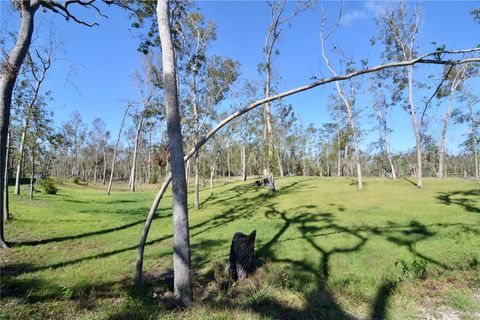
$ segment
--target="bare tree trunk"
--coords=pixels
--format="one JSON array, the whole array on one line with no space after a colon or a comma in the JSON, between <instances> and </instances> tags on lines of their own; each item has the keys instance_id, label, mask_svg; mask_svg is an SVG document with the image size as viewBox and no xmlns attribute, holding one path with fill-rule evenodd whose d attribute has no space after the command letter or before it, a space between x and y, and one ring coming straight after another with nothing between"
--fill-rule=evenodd
<instances>
[{"instance_id":1,"label":"bare tree trunk","mask_svg":"<svg viewBox=\"0 0 480 320\"><path fill-rule=\"evenodd\" d=\"M64 167L64 183L68 182L67 181L68 169L68 146L65 147L65 151L64 158L65 156Z\"/></svg>"},{"instance_id":2,"label":"bare tree trunk","mask_svg":"<svg viewBox=\"0 0 480 320\"><path fill-rule=\"evenodd\" d=\"M246 181L247 177L246 162L246 148L245 143L243 143L241 148L242 152L242 177L243 181Z\"/></svg>"},{"instance_id":3,"label":"bare tree trunk","mask_svg":"<svg viewBox=\"0 0 480 320\"><path fill-rule=\"evenodd\" d=\"M338 152L337 168L337 177L340 177L342 175L342 171L341 156L341 149L338 149L338 150L337 154Z\"/></svg>"},{"instance_id":4,"label":"bare tree trunk","mask_svg":"<svg viewBox=\"0 0 480 320\"><path fill-rule=\"evenodd\" d=\"M194 205L195 209L198 209L199 207L200 202L199 197L199 154L198 151L195 155L194 160L195 180L195 184L194 189L195 187L194 201Z\"/></svg>"},{"instance_id":5,"label":"bare tree trunk","mask_svg":"<svg viewBox=\"0 0 480 320\"><path fill-rule=\"evenodd\" d=\"M11 140L10 131L9 129L7 136L7 142L5 162L4 181L5 181L4 188L4 203L2 204L4 207L3 217L4 221L8 221L10 217L9 206L8 180L9 176L9 162L10 146Z\"/></svg>"},{"instance_id":6,"label":"bare tree trunk","mask_svg":"<svg viewBox=\"0 0 480 320\"><path fill-rule=\"evenodd\" d=\"M395 166L394 166L390 152L390 149L388 141L385 140L386 148L387 157L390 165L392 177L393 180L396 180L396 173Z\"/></svg>"},{"instance_id":7,"label":"bare tree trunk","mask_svg":"<svg viewBox=\"0 0 480 320\"><path fill-rule=\"evenodd\" d=\"M137 165L136 167L137 159L137 155L138 149L139 139L141 132L144 116L145 111L148 104L149 103L145 103L144 108L141 114L137 128L135 139L133 155L132 166L130 178L131 185L130 186L130 190L131 192L135 192L136 182L136 175Z\"/></svg>"},{"instance_id":8,"label":"bare tree trunk","mask_svg":"<svg viewBox=\"0 0 480 320\"><path fill-rule=\"evenodd\" d=\"M471 124L472 136L473 137L472 142L472 147L474 155L475 169L475 178L479 180L479 168L478 153L477 142L476 138L477 134L476 123L473 110L473 103L468 102L469 114Z\"/></svg>"},{"instance_id":9,"label":"bare tree trunk","mask_svg":"<svg viewBox=\"0 0 480 320\"><path fill-rule=\"evenodd\" d=\"M230 144L227 144L227 179L230 180L231 173L230 162Z\"/></svg>"},{"instance_id":10,"label":"bare tree trunk","mask_svg":"<svg viewBox=\"0 0 480 320\"><path fill-rule=\"evenodd\" d=\"M123 117L120 126L119 131L115 145L112 161L112 165L111 170L109 182L107 193L109 196L111 192L114 173L116 161L116 157L119 143L121 136L121 134L124 124L130 105L127 105L126 109L125 109Z\"/></svg>"},{"instance_id":11,"label":"bare tree trunk","mask_svg":"<svg viewBox=\"0 0 480 320\"><path fill-rule=\"evenodd\" d=\"M35 166L35 142L32 143L31 152L31 163L32 161L31 168L30 189L30 193L29 196L30 200L33 200L34 184Z\"/></svg>"},{"instance_id":12,"label":"bare tree trunk","mask_svg":"<svg viewBox=\"0 0 480 320\"><path fill-rule=\"evenodd\" d=\"M32 7L29 1L20 2L21 18L20 27L18 32L18 36L15 44L4 61L1 68L0 87L0 168L5 168L5 160L8 130L10 119L10 111L12 95L14 87L19 71L30 46L34 25L34 15L40 4L36 2ZM0 248L8 248L4 238L4 228L3 219L0 219ZM0 190L4 191L4 175L0 175ZM4 194L0 191L0 203L3 203ZM0 217L3 217L3 204L0 207Z\"/></svg>"},{"instance_id":13,"label":"bare tree trunk","mask_svg":"<svg viewBox=\"0 0 480 320\"><path fill-rule=\"evenodd\" d=\"M151 138L152 130L149 130L149 140L148 155L148 159L147 176L147 180L149 184L151 182L152 168L152 140Z\"/></svg>"},{"instance_id":14,"label":"bare tree trunk","mask_svg":"<svg viewBox=\"0 0 480 320\"><path fill-rule=\"evenodd\" d=\"M190 173L190 160L188 160L186 164L185 171L185 180L187 185L188 185Z\"/></svg>"},{"instance_id":15,"label":"bare tree trunk","mask_svg":"<svg viewBox=\"0 0 480 320\"><path fill-rule=\"evenodd\" d=\"M199 119L198 110L197 97L196 74L196 69L193 73L193 103L195 134L195 143L198 143L199 132ZM199 197L199 156L197 151L194 160L194 172L195 176L194 191L194 208L198 210L200 202Z\"/></svg>"},{"instance_id":16,"label":"bare tree trunk","mask_svg":"<svg viewBox=\"0 0 480 320\"><path fill-rule=\"evenodd\" d=\"M445 151L446 137L447 129L451 112L451 108L457 88L460 83L463 76L463 71L460 71L460 74L457 74L452 81L450 89L449 101L444 119L444 127L443 125L441 140L439 154L439 161L438 178L441 179L444 177L444 171L446 171L446 168L444 168Z\"/></svg>"},{"instance_id":17,"label":"bare tree trunk","mask_svg":"<svg viewBox=\"0 0 480 320\"><path fill-rule=\"evenodd\" d=\"M277 158L278 158L278 162L279 172L280 177L284 177L283 164L282 162L281 151L279 150Z\"/></svg>"},{"instance_id":18,"label":"bare tree trunk","mask_svg":"<svg viewBox=\"0 0 480 320\"><path fill-rule=\"evenodd\" d=\"M95 150L94 161L95 161L94 166L94 173L93 184L96 185L97 175L97 167L98 157L97 150Z\"/></svg>"},{"instance_id":19,"label":"bare tree trunk","mask_svg":"<svg viewBox=\"0 0 480 320\"><path fill-rule=\"evenodd\" d=\"M326 160L327 172L327 176L331 176L330 166L329 155L328 151L328 147L326 147L325 150Z\"/></svg>"},{"instance_id":20,"label":"bare tree trunk","mask_svg":"<svg viewBox=\"0 0 480 320\"><path fill-rule=\"evenodd\" d=\"M352 106L350 102L344 95L338 81L335 81L335 83L338 94L343 102L347 110L348 121L351 130L352 130L354 149L354 154L357 170L358 190L363 190L363 183L361 167L360 156L360 152L359 145L358 136L352 112ZM321 39L322 51L322 55L328 68L334 77L338 75L334 70L325 54L324 38L322 33Z\"/></svg>"},{"instance_id":21,"label":"bare tree trunk","mask_svg":"<svg viewBox=\"0 0 480 320\"><path fill-rule=\"evenodd\" d=\"M172 203L174 226L173 239L174 255L173 259L174 277L174 291L176 299L187 306L191 305L193 300L190 270L191 260L190 254L189 231L187 197L187 187L185 177L184 155L183 148L183 141L181 129L177 85L176 59L170 31L168 0L159 0L157 3L157 13L159 33L161 42L163 66L163 75L164 93L166 105L167 128L172 171Z\"/></svg>"},{"instance_id":22,"label":"bare tree trunk","mask_svg":"<svg viewBox=\"0 0 480 320\"><path fill-rule=\"evenodd\" d=\"M29 123L30 112L30 108L25 115L24 124L22 129L22 133L21 140L19 148L19 158L16 171L15 188L14 194L16 195L20 195L21 191L20 190L20 186L21 172L23 167L25 142L26 140L26 135Z\"/></svg>"},{"instance_id":23,"label":"bare tree trunk","mask_svg":"<svg viewBox=\"0 0 480 320\"><path fill-rule=\"evenodd\" d=\"M211 162L210 179L210 195L214 194L213 193L213 180L215 173L215 160L213 160L212 164Z\"/></svg>"},{"instance_id":24,"label":"bare tree trunk","mask_svg":"<svg viewBox=\"0 0 480 320\"><path fill-rule=\"evenodd\" d=\"M107 137L105 140L105 144L103 148L103 160L102 177L102 184L105 185L106 183L106 178L107 162L106 155L107 141Z\"/></svg>"},{"instance_id":25,"label":"bare tree trunk","mask_svg":"<svg viewBox=\"0 0 480 320\"><path fill-rule=\"evenodd\" d=\"M416 143L416 147L417 169L416 171L417 175L417 187L422 189L423 185L422 178L423 177L422 168L422 152L421 139L419 129L417 122L416 114L415 109L413 98L413 83L412 76L413 70L412 66L408 66L408 73L409 95L409 102L410 112L412 119L412 123L414 131Z\"/></svg>"}]
</instances>

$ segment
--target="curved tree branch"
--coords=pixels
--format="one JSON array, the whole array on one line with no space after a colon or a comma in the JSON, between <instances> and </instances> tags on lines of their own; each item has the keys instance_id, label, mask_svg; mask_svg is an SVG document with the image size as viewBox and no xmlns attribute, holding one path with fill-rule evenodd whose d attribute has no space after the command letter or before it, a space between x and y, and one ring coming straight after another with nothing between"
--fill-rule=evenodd
<instances>
[{"instance_id":1,"label":"curved tree branch","mask_svg":"<svg viewBox=\"0 0 480 320\"><path fill-rule=\"evenodd\" d=\"M318 80L309 84L286 91L282 93L258 100L248 106L233 113L221 121L204 136L200 138L198 142L184 157L184 162L188 161L202 146L222 128L233 120L263 104L302 92L328 83L346 80L365 74L376 72L384 69L409 66L416 64L429 64L458 65L467 63L480 62L480 57L468 58L460 60L443 60L425 59L428 57L438 54L438 52L433 52L422 55L418 58L406 61L388 63L356 71L346 74ZM172 179L171 172L163 183L154 200L148 214L144 228L141 235L137 256L135 275L135 285L140 285L142 281L142 272L144 248L150 227L159 204ZM450 51L444 51L441 53L452 54L474 52L479 52L480 48L471 48L473 49Z\"/></svg>"}]
</instances>

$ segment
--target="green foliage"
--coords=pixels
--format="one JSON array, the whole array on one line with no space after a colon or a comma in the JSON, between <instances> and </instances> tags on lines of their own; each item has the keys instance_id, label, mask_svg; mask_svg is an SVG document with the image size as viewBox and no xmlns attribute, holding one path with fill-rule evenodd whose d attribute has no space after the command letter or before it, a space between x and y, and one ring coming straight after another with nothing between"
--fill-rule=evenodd
<instances>
[{"instance_id":1,"label":"green foliage","mask_svg":"<svg viewBox=\"0 0 480 320\"><path fill-rule=\"evenodd\" d=\"M81 181L79 177L75 176L74 178L73 176L72 182L75 184L80 185L81 183Z\"/></svg>"},{"instance_id":2,"label":"green foliage","mask_svg":"<svg viewBox=\"0 0 480 320\"><path fill-rule=\"evenodd\" d=\"M404 260L400 260L394 264L401 267L401 278L416 279L426 279L428 274L427 271L427 266L428 264L426 260L418 257L415 257L410 263Z\"/></svg>"},{"instance_id":3,"label":"green foliage","mask_svg":"<svg viewBox=\"0 0 480 320\"><path fill-rule=\"evenodd\" d=\"M476 9L475 9L471 11L471 13L475 22L480 23L480 8Z\"/></svg>"},{"instance_id":4,"label":"green foliage","mask_svg":"<svg viewBox=\"0 0 480 320\"><path fill-rule=\"evenodd\" d=\"M58 190L56 183L51 177L47 177L43 179L40 182L41 187L43 188L46 194L56 194Z\"/></svg>"}]
</instances>

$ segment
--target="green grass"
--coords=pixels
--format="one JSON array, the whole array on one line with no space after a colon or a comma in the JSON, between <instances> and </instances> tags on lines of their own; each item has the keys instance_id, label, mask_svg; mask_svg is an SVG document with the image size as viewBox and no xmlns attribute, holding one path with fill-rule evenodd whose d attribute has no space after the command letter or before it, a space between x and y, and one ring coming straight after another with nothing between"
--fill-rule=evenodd
<instances>
[{"instance_id":1,"label":"green grass","mask_svg":"<svg viewBox=\"0 0 480 320\"><path fill-rule=\"evenodd\" d=\"M131 288L139 235L155 192L153 187L134 193L118 191L109 196L98 186L61 185L57 195L36 194L33 203L25 195L19 198L10 195L13 219L6 224L6 235L13 248L2 252L1 305L0 318L13 319L270 319L346 319L369 318L414 319L437 307L445 306L477 316L480 293L480 183L471 181L426 179L424 190L419 190L406 180L367 179L364 191L358 192L354 181L344 178L292 177L277 180L278 193L270 195L265 188L251 187L252 182L218 185L211 196L208 188L201 192L202 209L190 209L190 232L196 303L190 310L173 309L165 276L172 266L172 224L169 194L163 199L149 236L144 265L146 284L142 291ZM231 286L225 284L224 264L227 260L232 235L239 231L248 233L257 229L256 253L258 262L255 274L245 282ZM189 204L194 202L190 193Z\"/></svg>"}]
</instances>

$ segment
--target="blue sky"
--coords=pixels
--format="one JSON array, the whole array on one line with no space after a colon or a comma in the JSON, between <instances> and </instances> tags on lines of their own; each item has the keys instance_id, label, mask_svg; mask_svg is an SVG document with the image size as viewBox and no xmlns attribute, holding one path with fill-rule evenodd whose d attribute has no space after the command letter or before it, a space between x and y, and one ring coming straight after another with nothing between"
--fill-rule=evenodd
<instances>
[{"instance_id":1,"label":"blue sky","mask_svg":"<svg viewBox=\"0 0 480 320\"><path fill-rule=\"evenodd\" d=\"M116 8L105 8L108 19L92 16L92 12L78 12L81 16L98 21L101 25L91 28L77 25L49 12L38 14L36 30L40 38L44 36L49 25L55 30L56 38L61 41L66 54L55 64L48 77L46 88L53 91L54 100L51 104L57 123L65 122L74 110L78 110L88 124L97 116L104 120L109 130L116 134L126 101L134 99L138 96L132 77L133 69L139 65L138 38L129 29L131 22L125 12ZM242 65L242 77L249 79L260 79L256 67L263 59L262 48L269 19L268 7L264 1L204 1L197 3L206 18L217 21L217 39L209 49L209 53L226 56L239 60ZM319 36L322 12L326 12L329 20L332 24L338 14L339 2L319 2L311 9L294 18L291 27L286 26L278 45L280 53L273 63L281 77L278 92L308 83L313 74L319 77L330 76L321 59ZM428 1L420 3L423 8L423 23L419 39L423 46L420 52L432 51L431 41L446 44L449 49L471 48L480 42L480 25L474 23L469 11L480 6L478 1ZM370 65L379 63L380 46L370 46L370 39L375 32L374 16L379 7L393 3L351 1L345 3L344 22L330 40L357 60L368 57ZM330 121L327 107L328 97L334 87L327 85L286 99L286 103L293 103L296 114L306 124L313 122L317 126ZM405 150L414 146L414 139L409 115L399 108L392 113L391 122L392 130L391 141L394 151ZM2 30L18 28L18 14L10 10L8 1L1 1ZM463 126L451 125L448 137L447 148L455 152L467 129ZM439 121L445 105L434 106L431 115ZM441 68L420 67L416 72L423 77L433 69L441 73ZM368 107L369 101L361 91L357 102L359 106ZM361 129L368 130L372 125L366 116L360 122ZM366 133L362 143L364 148L374 137L372 133ZM438 127L433 120L432 130L438 133ZM424 95L418 94L416 98L419 103ZM287 9L291 9L295 3L290 2ZM407 2L412 5L418 2Z\"/></svg>"}]
</instances>

